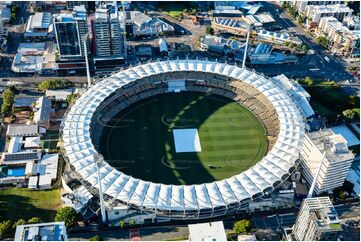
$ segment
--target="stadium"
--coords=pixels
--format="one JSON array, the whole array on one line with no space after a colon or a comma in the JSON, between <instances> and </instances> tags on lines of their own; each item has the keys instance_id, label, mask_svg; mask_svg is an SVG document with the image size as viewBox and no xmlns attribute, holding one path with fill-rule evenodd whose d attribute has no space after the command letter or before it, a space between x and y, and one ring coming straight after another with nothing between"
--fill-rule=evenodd
<instances>
[{"instance_id":1,"label":"stadium","mask_svg":"<svg viewBox=\"0 0 361 242\"><path fill-rule=\"evenodd\" d=\"M245 68L213 61L185 59L158 61L132 67L115 73L90 87L68 110L62 122L62 148L65 159L70 166L73 173L93 194L97 194L99 189L97 163L100 167L101 185L107 207L111 208L120 204L142 213L153 213L160 217L188 220L210 218L231 214L246 208L250 202L257 201L277 188L288 178L299 158L299 152L303 144L305 124L298 106L284 90L270 79ZM150 155L161 153L156 147L165 142L169 147L164 147L164 154L168 159L164 162L160 173L156 174L152 167L162 167L152 163L160 157ZM183 169L172 161L174 156L189 159L190 153L197 164ZM148 120L142 120L148 113L153 120L161 120L167 131L157 130L158 121L150 128L144 124ZM126 160L136 159L133 167L122 169ZM144 156L140 155L148 145L155 152L147 151ZM164 118L164 110L168 110L172 114L170 118ZM226 162L238 156L242 156L236 163ZM138 147L142 143L141 150L129 151L133 147ZM136 138L144 132L145 136L153 139ZM172 176L166 174L167 169L172 171ZM160 103L166 103L165 107L160 107ZM208 174L209 178L202 178L204 174ZM117 168L118 161L124 162ZM180 105L174 106L167 103L175 103ZM231 142L226 138L232 136ZM157 117L157 110L161 110Z\"/></svg>"}]
</instances>

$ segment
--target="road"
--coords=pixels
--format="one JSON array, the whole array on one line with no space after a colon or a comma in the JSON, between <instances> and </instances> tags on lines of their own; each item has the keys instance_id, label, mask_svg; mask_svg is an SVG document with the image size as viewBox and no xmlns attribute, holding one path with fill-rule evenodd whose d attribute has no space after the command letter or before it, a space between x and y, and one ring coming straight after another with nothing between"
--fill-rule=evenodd
<instances>
[{"instance_id":1,"label":"road","mask_svg":"<svg viewBox=\"0 0 361 242\"><path fill-rule=\"evenodd\" d=\"M259 214L255 215L251 215L252 226L258 230L271 230L275 232L281 228L291 228L294 224L297 218L298 211L294 208L286 212L267 215L263 216ZM160 226L139 228L140 240L168 240L178 238L184 238L188 237L188 229L186 225L177 225L173 226ZM69 234L69 239L73 241L78 240L87 240L96 235L100 235L105 240L129 240L130 234L128 229L124 229L122 230L104 231ZM355 203L348 205L336 205L335 208L339 215L339 219L344 220L358 217L360 213L360 208L359 203ZM226 231L231 231L233 226L234 220L223 220Z\"/></svg>"},{"instance_id":2,"label":"road","mask_svg":"<svg viewBox=\"0 0 361 242\"><path fill-rule=\"evenodd\" d=\"M297 23L291 19L287 12L282 10L280 3L276 2L262 2L266 10L266 11L270 12L277 23L287 30L300 38L310 49L314 50L315 54L311 54L304 60L302 60L305 65L301 71L301 67L294 70L291 66L288 67L289 71L285 71L291 76L298 76L303 77L307 75L318 77L322 77L328 79L338 81L342 81L350 79L353 79L353 77L347 70L347 64L343 60L334 58L331 54L330 56L323 47L314 41L313 37L308 33ZM309 69L317 69L321 69L315 73L310 73ZM329 63L324 59L325 55L329 57L330 61ZM278 65L275 69L278 71ZM280 71L282 73L282 66Z\"/></svg>"}]
</instances>

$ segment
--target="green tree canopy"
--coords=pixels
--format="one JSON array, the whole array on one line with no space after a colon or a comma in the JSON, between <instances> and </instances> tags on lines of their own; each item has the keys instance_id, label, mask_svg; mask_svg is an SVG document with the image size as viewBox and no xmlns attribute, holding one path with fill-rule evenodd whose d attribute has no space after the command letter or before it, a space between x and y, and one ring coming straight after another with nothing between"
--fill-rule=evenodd
<instances>
[{"instance_id":1,"label":"green tree canopy","mask_svg":"<svg viewBox=\"0 0 361 242\"><path fill-rule=\"evenodd\" d=\"M207 26L206 29L206 34L210 35L214 35L214 30L211 26Z\"/></svg>"},{"instance_id":2,"label":"green tree canopy","mask_svg":"<svg viewBox=\"0 0 361 242\"><path fill-rule=\"evenodd\" d=\"M65 207L58 210L56 215L55 217L55 221L58 222L64 222L66 227L70 227L76 224L78 220L78 216L76 212L73 208L69 207Z\"/></svg>"},{"instance_id":3,"label":"green tree canopy","mask_svg":"<svg viewBox=\"0 0 361 242\"><path fill-rule=\"evenodd\" d=\"M91 241L102 241L102 238L98 235L92 237L88 240Z\"/></svg>"},{"instance_id":4,"label":"green tree canopy","mask_svg":"<svg viewBox=\"0 0 361 242\"><path fill-rule=\"evenodd\" d=\"M244 219L239 221L235 223L234 222L233 231L238 234L242 233L249 232L251 228L251 222L248 220Z\"/></svg>"},{"instance_id":5,"label":"green tree canopy","mask_svg":"<svg viewBox=\"0 0 361 242\"><path fill-rule=\"evenodd\" d=\"M352 109L348 109L343 111L342 114L345 118L350 120L351 121L357 119L359 119L360 115L360 110L359 108L356 108Z\"/></svg>"},{"instance_id":6,"label":"green tree canopy","mask_svg":"<svg viewBox=\"0 0 361 242\"><path fill-rule=\"evenodd\" d=\"M28 222L30 224L42 223L42 220L38 217L33 217L29 219Z\"/></svg>"},{"instance_id":7,"label":"green tree canopy","mask_svg":"<svg viewBox=\"0 0 361 242\"><path fill-rule=\"evenodd\" d=\"M304 81L308 86L312 86L314 84L314 80L310 77L306 77Z\"/></svg>"},{"instance_id":8,"label":"green tree canopy","mask_svg":"<svg viewBox=\"0 0 361 242\"><path fill-rule=\"evenodd\" d=\"M9 115L13 105L15 97L15 94L13 90L9 88L3 92L3 102L1 107L1 111L3 115L4 116L5 116Z\"/></svg>"},{"instance_id":9,"label":"green tree canopy","mask_svg":"<svg viewBox=\"0 0 361 242\"><path fill-rule=\"evenodd\" d=\"M67 80L53 79L49 79L51 80L45 80L38 85L39 90L44 91L50 89L59 89L73 87L74 85L73 83Z\"/></svg>"},{"instance_id":10,"label":"green tree canopy","mask_svg":"<svg viewBox=\"0 0 361 242\"><path fill-rule=\"evenodd\" d=\"M9 220L5 220L0 223L0 239L8 238L13 236L13 226L11 221Z\"/></svg>"},{"instance_id":11,"label":"green tree canopy","mask_svg":"<svg viewBox=\"0 0 361 242\"><path fill-rule=\"evenodd\" d=\"M13 228L16 229L17 226L20 225L25 225L26 223L27 222L23 219L20 219L13 224Z\"/></svg>"}]
</instances>

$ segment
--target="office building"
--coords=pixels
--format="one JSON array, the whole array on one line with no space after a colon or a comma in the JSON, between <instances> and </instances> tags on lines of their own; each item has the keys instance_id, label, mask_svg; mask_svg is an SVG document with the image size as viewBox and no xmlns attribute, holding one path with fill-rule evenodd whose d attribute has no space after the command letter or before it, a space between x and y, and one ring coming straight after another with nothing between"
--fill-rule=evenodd
<instances>
[{"instance_id":1,"label":"office building","mask_svg":"<svg viewBox=\"0 0 361 242\"><path fill-rule=\"evenodd\" d=\"M53 222L49 223L30 224L22 225L18 225L16 228L15 236L14 240L17 241L67 241L68 239L66 229L64 222Z\"/></svg>"},{"instance_id":2,"label":"office building","mask_svg":"<svg viewBox=\"0 0 361 242\"><path fill-rule=\"evenodd\" d=\"M305 11L306 16L313 22L317 24L319 24L320 21L322 17L325 17L332 16L341 21L343 21L344 17L351 16L353 12L353 10L349 8L346 4L335 4L333 5L310 5L306 6Z\"/></svg>"},{"instance_id":3,"label":"office building","mask_svg":"<svg viewBox=\"0 0 361 242\"><path fill-rule=\"evenodd\" d=\"M300 153L301 157L301 166L303 170L303 174L308 184L312 184L313 180L317 179L314 192L318 194L331 191L336 188L342 186L349 171L352 162L354 158L354 154L348 149L346 140L341 135L335 134L331 128L313 132L305 134L305 141ZM317 172L318 174L316 179Z\"/></svg>"},{"instance_id":4,"label":"office building","mask_svg":"<svg viewBox=\"0 0 361 242\"><path fill-rule=\"evenodd\" d=\"M124 19L119 16L118 11L115 6L110 9L106 8L100 8L96 10L93 21L93 38L95 42L95 57L94 59L95 67L105 64L109 64L114 65L123 63L123 61L126 55L125 38L125 30Z\"/></svg>"},{"instance_id":5,"label":"office building","mask_svg":"<svg viewBox=\"0 0 361 242\"><path fill-rule=\"evenodd\" d=\"M189 241L227 241L227 237L225 231L223 221L217 221L215 222L204 223L196 224L190 224L188 225L189 233Z\"/></svg>"},{"instance_id":6,"label":"office building","mask_svg":"<svg viewBox=\"0 0 361 242\"><path fill-rule=\"evenodd\" d=\"M62 13L54 15L54 22L56 37L58 48L58 54L60 60L64 60L83 59L85 53L84 49L83 40L88 32L87 27L87 17L86 10L84 6L75 6L72 13Z\"/></svg>"},{"instance_id":7,"label":"office building","mask_svg":"<svg viewBox=\"0 0 361 242\"><path fill-rule=\"evenodd\" d=\"M333 205L328 197L316 197L314 198L308 198L304 200L302 204L295 224L292 231L293 239L299 241L304 241L337 240L337 237L342 229L337 213Z\"/></svg>"}]
</instances>

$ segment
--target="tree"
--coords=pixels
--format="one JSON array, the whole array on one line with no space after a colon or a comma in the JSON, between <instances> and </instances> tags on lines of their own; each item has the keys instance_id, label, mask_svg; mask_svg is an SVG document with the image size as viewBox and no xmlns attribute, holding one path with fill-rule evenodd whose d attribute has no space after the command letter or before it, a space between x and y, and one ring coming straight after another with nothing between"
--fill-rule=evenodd
<instances>
[{"instance_id":1,"label":"tree","mask_svg":"<svg viewBox=\"0 0 361 242\"><path fill-rule=\"evenodd\" d=\"M307 45L304 44L301 46L301 50L302 49L304 53L307 53L309 49Z\"/></svg>"},{"instance_id":2,"label":"tree","mask_svg":"<svg viewBox=\"0 0 361 242\"><path fill-rule=\"evenodd\" d=\"M88 240L91 241L102 241L102 238L98 235L92 237Z\"/></svg>"},{"instance_id":3,"label":"tree","mask_svg":"<svg viewBox=\"0 0 361 242\"><path fill-rule=\"evenodd\" d=\"M77 94L71 94L67 96L66 100L68 104L69 105L70 105L74 102L77 97Z\"/></svg>"},{"instance_id":4,"label":"tree","mask_svg":"<svg viewBox=\"0 0 361 242\"><path fill-rule=\"evenodd\" d=\"M26 223L27 222L23 219L20 219L16 221L13 225L13 229L17 229L15 228L19 225L25 225Z\"/></svg>"},{"instance_id":5,"label":"tree","mask_svg":"<svg viewBox=\"0 0 361 242\"><path fill-rule=\"evenodd\" d=\"M38 85L38 89L42 91L44 91L50 89L59 89L73 87L74 85L73 83L67 80L53 79L49 79L51 80L45 80Z\"/></svg>"},{"instance_id":6,"label":"tree","mask_svg":"<svg viewBox=\"0 0 361 242\"><path fill-rule=\"evenodd\" d=\"M342 114L345 118L351 121L357 119L359 119L360 115L360 110L359 108L355 108L353 109L348 109L343 111Z\"/></svg>"},{"instance_id":7,"label":"tree","mask_svg":"<svg viewBox=\"0 0 361 242\"><path fill-rule=\"evenodd\" d=\"M15 95L14 91L13 91L9 88L10 89L6 89L3 94L3 102L1 107L1 111L4 117L5 116L9 115L10 112L14 102Z\"/></svg>"},{"instance_id":8,"label":"tree","mask_svg":"<svg viewBox=\"0 0 361 242\"><path fill-rule=\"evenodd\" d=\"M38 217L32 217L34 218L30 218L28 221L29 224L33 224L40 223L43 221Z\"/></svg>"},{"instance_id":9,"label":"tree","mask_svg":"<svg viewBox=\"0 0 361 242\"><path fill-rule=\"evenodd\" d=\"M60 222L62 221L64 222L66 227L70 227L75 225L76 224L78 220L78 216L76 212L73 208L69 207L65 207L58 210L56 216L55 215L55 220L56 222Z\"/></svg>"},{"instance_id":10,"label":"tree","mask_svg":"<svg viewBox=\"0 0 361 242\"><path fill-rule=\"evenodd\" d=\"M5 220L0 223L0 237L1 241L2 239L12 237L13 234L12 223L10 220Z\"/></svg>"},{"instance_id":11,"label":"tree","mask_svg":"<svg viewBox=\"0 0 361 242\"><path fill-rule=\"evenodd\" d=\"M132 217L129 221L129 226L134 226L135 225L135 221Z\"/></svg>"},{"instance_id":12,"label":"tree","mask_svg":"<svg viewBox=\"0 0 361 242\"><path fill-rule=\"evenodd\" d=\"M124 228L125 226L125 221L123 220L121 220L119 226L120 224L120 228Z\"/></svg>"},{"instance_id":13,"label":"tree","mask_svg":"<svg viewBox=\"0 0 361 242\"><path fill-rule=\"evenodd\" d=\"M251 222L248 220L244 219L239 221L235 223L234 222L233 231L238 234L242 233L249 232L251 228Z\"/></svg>"},{"instance_id":14,"label":"tree","mask_svg":"<svg viewBox=\"0 0 361 242\"><path fill-rule=\"evenodd\" d=\"M313 79L310 77L306 77L304 81L308 86L312 86L314 83Z\"/></svg>"},{"instance_id":15,"label":"tree","mask_svg":"<svg viewBox=\"0 0 361 242\"><path fill-rule=\"evenodd\" d=\"M210 35L214 35L214 30L211 26L207 26L206 29L206 34Z\"/></svg>"}]
</instances>

